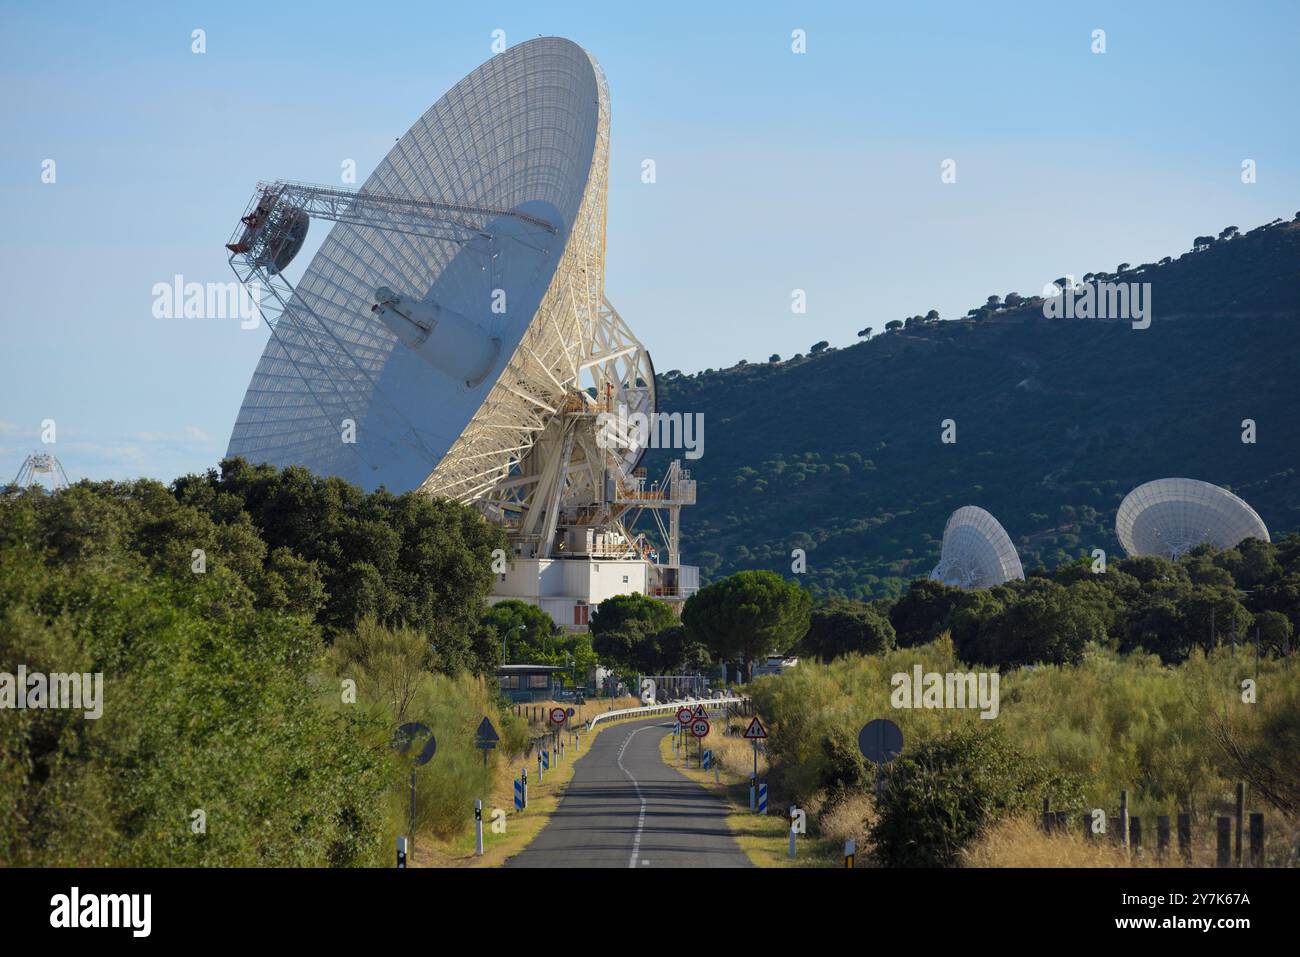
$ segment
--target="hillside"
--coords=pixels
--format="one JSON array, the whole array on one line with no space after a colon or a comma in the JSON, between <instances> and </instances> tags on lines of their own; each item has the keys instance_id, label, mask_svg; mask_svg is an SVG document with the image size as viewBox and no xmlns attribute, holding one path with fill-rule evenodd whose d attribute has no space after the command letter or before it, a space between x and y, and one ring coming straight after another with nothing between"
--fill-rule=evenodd
<instances>
[{"instance_id":1,"label":"hillside","mask_svg":"<svg viewBox=\"0 0 1300 957\"><path fill-rule=\"evenodd\" d=\"M896 594L906 580L927 574L937 560L945 520L952 510L967 503L985 507L1000 519L1016 543L1026 568L1050 567L1099 547L1118 557L1113 512L1127 491L1150 478L1188 476L1231 487L1257 509L1275 536L1300 529L1300 394L1296 356L1300 330L1300 221L1272 224L1121 276L1152 284L1153 322L1140 331L1121 321L1043 319L1041 306L984 311L978 319L912 324L851 346L793 359L688 375L670 372L659 377L660 410L704 413L704 457L686 463L698 481L698 504L683 515L684 560L700 564L706 580L751 567L790 573L792 548L807 550L806 583L815 590L865 598ZM957 420L957 443L940 443L941 420ZM645 462L652 475L664 469L670 452L654 451ZM1243 444L1241 422L1257 422L1258 442ZM863 317L879 330L885 320Z\"/></svg>"}]
</instances>

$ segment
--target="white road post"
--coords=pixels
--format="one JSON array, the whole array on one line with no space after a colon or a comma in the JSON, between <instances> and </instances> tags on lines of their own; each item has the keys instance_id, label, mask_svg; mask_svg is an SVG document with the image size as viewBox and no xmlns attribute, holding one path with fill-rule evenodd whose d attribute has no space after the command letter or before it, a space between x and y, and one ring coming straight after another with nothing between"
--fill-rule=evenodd
<instances>
[{"instance_id":1,"label":"white road post","mask_svg":"<svg viewBox=\"0 0 1300 957\"><path fill-rule=\"evenodd\" d=\"M792 859L796 859L796 832L795 827L796 813L797 807L791 804L788 814L790 825L788 857Z\"/></svg>"},{"instance_id":2,"label":"white road post","mask_svg":"<svg viewBox=\"0 0 1300 957\"><path fill-rule=\"evenodd\" d=\"M476 798L474 811L475 815L475 829L476 855L482 856L484 852L483 825L482 818L482 801Z\"/></svg>"}]
</instances>

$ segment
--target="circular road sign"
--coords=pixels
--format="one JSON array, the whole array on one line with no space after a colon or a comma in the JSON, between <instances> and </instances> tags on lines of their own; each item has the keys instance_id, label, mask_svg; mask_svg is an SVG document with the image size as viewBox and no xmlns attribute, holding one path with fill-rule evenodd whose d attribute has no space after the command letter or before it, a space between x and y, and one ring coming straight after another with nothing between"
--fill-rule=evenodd
<instances>
[{"instance_id":1,"label":"circular road sign","mask_svg":"<svg viewBox=\"0 0 1300 957\"><path fill-rule=\"evenodd\" d=\"M690 730L693 736L700 738L707 736L710 730L710 724L707 719L699 718L692 721Z\"/></svg>"},{"instance_id":2,"label":"circular road sign","mask_svg":"<svg viewBox=\"0 0 1300 957\"><path fill-rule=\"evenodd\" d=\"M900 754L903 748L903 735L898 726L888 719L875 719L866 724L860 732L858 739L860 751L866 759L877 765L887 763Z\"/></svg>"},{"instance_id":3,"label":"circular road sign","mask_svg":"<svg viewBox=\"0 0 1300 957\"><path fill-rule=\"evenodd\" d=\"M682 707L677 711L676 716L678 723L684 726L691 723L693 715L691 709L687 707Z\"/></svg>"},{"instance_id":4,"label":"circular road sign","mask_svg":"<svg viewBox=\"0 0 1300 957\"><path fill-rule=\"evenodd\" d=\"M413 758L414 763L418 765L426 764L436 752L436 740L428 726L418 722L408 722L398 728L394 739L393 746L399 753L407 754L416 738L422 735L428 736L420 753Z\"/></svg>"},{"instance_id":5,"label":"circular road sign","mask_svg":"<svg viewBox=\"0 0 1300 957\"><path fill-rule=\"evenodd\" d=\"M565 713L567 717L571 718L575 716L576 712L575 708L571 707L567 709Z\"/></svg>"},{"instance_id":6,"label":"circular road sign","mask_svg":"<svg viewBox=\"0 0 1300 957\"><path fill-rule=\"evenodd\" d=\"M567 716L564 708L556 707L550 711L550 718L551 722L558 725L562 725L565 721Z\"/></svg>"}]
</instances>

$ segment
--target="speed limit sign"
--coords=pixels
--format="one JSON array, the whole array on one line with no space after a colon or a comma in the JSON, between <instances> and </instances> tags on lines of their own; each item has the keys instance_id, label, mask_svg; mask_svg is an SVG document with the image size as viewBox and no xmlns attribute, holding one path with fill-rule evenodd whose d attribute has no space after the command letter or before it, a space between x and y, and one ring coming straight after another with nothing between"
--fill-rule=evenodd
<instances>
[{"instance_id":1,"label":"speed limit sign","mask_svg":"<svg viewBox=\"0 0 1300 957\"><path fill-rule=\"evenodd\" d=\"M690 725L692 718L692 712L690 708L686 707L682 707L677 711L676 716L678 723L684 726Z\"/></svg>"},{"instance_id":2,"label":"speed limit sign","mask_svg":"<svg viewBox=\"0 0 1300 957\"><path fill-rule=\"evenodd\" d=\"M692 721L690 726L691 734L698 738L702 738L708 735L710 730L710 724L707 719L697 718Z\"/></svg>"},{"instance_id":3,"label":"speed limit sign","mask_svg":"<svg viewBox=\"0 0 1300 957\"><path fill-rule=\"evenodd\" d=\"M550 719L553 724L562 725L566 722L567 715L564 708L556 707L550 711Z\"/></svg>"}]
</instances>

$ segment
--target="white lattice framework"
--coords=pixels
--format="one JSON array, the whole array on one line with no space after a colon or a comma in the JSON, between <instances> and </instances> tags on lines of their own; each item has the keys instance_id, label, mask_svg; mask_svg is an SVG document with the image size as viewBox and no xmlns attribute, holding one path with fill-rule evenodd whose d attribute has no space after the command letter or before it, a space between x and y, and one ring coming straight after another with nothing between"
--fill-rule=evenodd
<instances>
[{"instance_id":1,"label":"white lattice framework","mask_svg":"<svg viewBox=\"0 0 1300 957\"><path fill-rule=\"evenodd\" d=\"M988 588L1012 580L1024 578L1023 568L1013 543L1003 527L988 511L975 506L965 506L953 512L945 527L940 561L930 575L930 579L966 589Z\"/></svg>"},{"instance_id":2,"label":"white lattice framework","mask_svg":"<svg viewBox=\"0 0 1300 957\"><path fill-rule=\"evenodd\" d=\"M26 488L40 484L38 476L44 475L49 477L49 487L51 491L69 487L70 483L67 475L57 457L47 452L34 452L25 459L11 484L21 488Z\"/></svg>"},{"instance_id":3,"label":"white lattice framework","mask_svg":"<svg viewBox=\"0 0 1300 957\"><path fill-rule=\"evenodd\" d=\"M598 125L590 172L577 217L555 274L526 334L479 410L420 489L468 503L484 496L519 470L523 459L553 421L563 414L589 410L574 408L574 394L582 389L584 372L604 370L604 364L592 363L611 333L635 339L603 297L609 145L609 105L605 78L593 60L598 80ZM517 487L505 491L506 499L517 498Z\"/></svg>"},{"instance_id":4,"label":"white lattice framework","mask_svg":"<svg viewBox=\"0 0 1300 957\"><path fill-rule=\"evenodd\" d=\"M425 113L357 192L282 182L270 184L293 226L299 211L336 222L302 279L292 287L281 273L287 258L234 237L231 262L240 278L262 293L261 309L273 331L235 424L228 453L283 466L297 464L368 487L413 488L467 502L481 499L508 477L527 473L524 459L558 417L594 409L601 398L625 402L640 411L653 410L653 374L647 354L604 298L603 285L609 141L609 101L604 75L592 57L570 41L547 37L514 46L476 69ZM380 286L417 300L426 294L460 312L505 346L504 357L480 390L413 366L408 350L368 311ZM484 306L500 286L510 292L510 316L490 315ZM357 443L340 443L340 423L357 422ZM622 456L625 470L640 456L634 447Z\"/></svg>"},{"instance_id":5,"label":"white lattice framework","mask_svg":"<svg viewBox=\"0 0 1300 957\"><path fill-rule=\"evenodd\" d=\"M1116 516L1116 535L1128 556L1156 555L1177 559L1199 545L1207 543L1222 549L1232 548L1248 537L1270 542L1268 529L1258 514L1243 500L1226 489L1201 481L1184 478L1169 478L1148 482L1132 490L1121 503Z\"/></svg>"}]
</instances>

